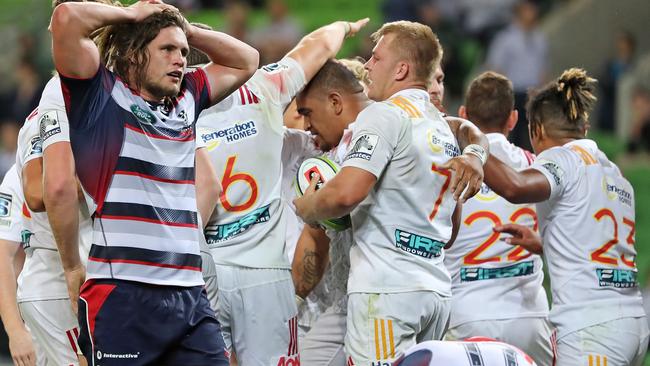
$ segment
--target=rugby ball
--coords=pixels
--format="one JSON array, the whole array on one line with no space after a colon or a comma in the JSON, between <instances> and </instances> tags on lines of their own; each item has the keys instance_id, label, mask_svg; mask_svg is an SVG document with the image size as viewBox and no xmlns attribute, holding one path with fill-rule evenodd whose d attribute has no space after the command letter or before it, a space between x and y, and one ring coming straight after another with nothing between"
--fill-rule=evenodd
<instances>
[{"instance_id":1,"label":"rugby ball","mask_svg":"<svg viewBox=\"0 0 650 366\"><path fill-rule=\"evenodd\" d=\"M298 197L302 196L309 186L312 178L315 174L319 174L320 178L315 190L319 189L336 175L340 168L336 163L324 156L305 159L302 163L297 172L295 185ZM350 215L339 218L335 218L321 221L320 224L327 228L337 231L342 231L351 227Z\"/></svg>"}]
</instances>

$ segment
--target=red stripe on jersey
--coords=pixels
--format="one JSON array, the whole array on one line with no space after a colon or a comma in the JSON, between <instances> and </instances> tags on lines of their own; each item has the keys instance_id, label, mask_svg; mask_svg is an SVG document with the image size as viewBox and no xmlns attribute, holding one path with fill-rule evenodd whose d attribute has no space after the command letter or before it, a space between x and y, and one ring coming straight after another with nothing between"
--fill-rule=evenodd
<instances>
[{"instance_id":1,"label":"red stripe on jersey","mask_svg":"<svg viewBox=\"0 0 650 366\"><path fill-rule=\"evenodd\" d=\"M169 264L141 261L137 260L119 259L108 259L100 258L89 256L88 260L96 262L109 263L118 263L133 264L156 267L177 269L186 270L196 271L200 272L202 270L201 267L188 266L184 266Z\"/></svg>"},{"instance_id":2,"label":"red stripe on jersey","mask_svg":"<svg viewBox=\"0 0 650 366\"><path fill-rule=\"evenodd\" d=\"M244 86L243 86L238 89L239 91L241 101L241 105L245 105L246 103L246 102L243 91Z\"/></svg>"},{"instance_id":3,"label":"red stripe on jersey","mask_svg":"<svg viewBox=\"0 0 650 366\"><path fill-rule=\"evenodd\" d=\"M75 339L75 337L73 337L71 330L67 330L66 333L67 336L72 349L76 355L77 351L78 353Z\"/></svg>"},{"instance_id":4,"label":"red stripe on jersey","mask_svg":"<svg viewBox=\"0 0 650 366\"><path fill-rule=\"evenodd\" d=\"M167 226L180 227L196 228L199 227L195 224L182 223L168 222L146 218L134 216L124 216L104 215L99 216L103 219L123 220L136 221L145 222L163 225Z\"/></svg>"},{"instance_id":5,"label":"red stripe on jersey","mask_svg":"<svg viewBox=\"0 0 650 366\"><path fill-rule=\"evenodd\" d=\"M119 170L120 171L115 171L114 175L120 175L137 176L145 179L157 181L166 183L179 184L194 184L194 180L176 180L152 176L141 173L129 171L125 171Z\"/></svg>"},{"instance_id":6,"label":"red stripe on jersey","mask_svg":"<svg viewBox=\"0 0 650 366\"><path fill-rule=\"evenodd\" d=\"M22 208L22 213L25 217L30 218L31 218L31 214L26 204L27 203L23 203Z\"/></svg>"},{"instance_id":7,"label":"red stripe on jersey","mask_svg":"<svg viewBox=\"0 0 650 366\"><path fill-rule=\"evenodd\" d=\"M159 135L155 135L138 128L130 125L129 124L125 124L125 128L126 128L133 131L153 138L165 140L176 141L182 142L195 140L193 134L189 134L185 137L176 138L167 136Z\"/></svg>"},{"instance_id":8,"label":"red stripe on jersey","mask_svg":"<svg viewBox=\"0 0 650 366\"><path fill-rule=\"evenodd\" d=\"M254 103L257 103L255 104L259 103L259 100L255 94L251 92L251 95L252 93Z\"/></svg>"},{"instance_id":9,"label":"red stripe on jersey","mask_svg":"<svg viewBox=\"0 0 650 366\"><path fill-rule=\"evenodd\" d=\"M29 115L26 119L26 120L30 120L35 117L38 113L38 108L35 108Z\"/></svg>"},{"instance_id":10,"label":"red stripe on jersey","mask_svg":"<svg viewBox=\"0 0 650 366\"><path fill-rule=\"evenodd\" d=\"M250 104L254 103L253 102L250 90L245 86L247 85L245 85L243 86L246 92L247 97L249 105Z\"/></svg>"}]
</instances>

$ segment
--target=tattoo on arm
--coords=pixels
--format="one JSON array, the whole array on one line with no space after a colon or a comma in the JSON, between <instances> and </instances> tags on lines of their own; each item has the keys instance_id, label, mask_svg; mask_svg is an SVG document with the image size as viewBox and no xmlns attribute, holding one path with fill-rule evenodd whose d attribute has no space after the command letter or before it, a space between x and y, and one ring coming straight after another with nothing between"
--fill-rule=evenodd
<instances>
[{"instance_id":1,"label":"tattoo on arm","mask_svg":"<svg viewBox=\"0 0 650 366\"><path fill-rule=\"evenodd\" d=\"M305 250L302 261L302 265L299 269L299 278L301 279L296 286L296 291L298 295L304 298L311 292L321 279L323 272L322 259L317 251L311 250Z\"/></svg>"}]
</instances>

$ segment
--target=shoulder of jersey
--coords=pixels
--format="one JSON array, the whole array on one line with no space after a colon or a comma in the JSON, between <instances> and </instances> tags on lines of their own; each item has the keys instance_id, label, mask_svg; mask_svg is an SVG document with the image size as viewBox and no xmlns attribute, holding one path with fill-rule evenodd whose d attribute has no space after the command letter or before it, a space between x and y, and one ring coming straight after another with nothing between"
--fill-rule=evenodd
<instances>
[{"instance_id":1,"label":"shoulder of jersey","mask_svg":"<svg viewBox=\"0 0 650 366\"><path fill-rule=\"evenodd\" d=\"M367 118L372 120L377 116L400 118L407 117L407 114L402 109L395 105L387 101L380 102L376 102L372 103L360 112L356 120L358 122L363 120Z\"/></svg>"},{"instance_id":2,"label":"shoulder of jersey","mask_svg":"<svg viewBox=\"0 0 650 366\"><path fill-rule=\"evenodd\" d=\"M39 103L39 107L52 108L58 107L61 108L65 108L64 103L61 82L59 77L55 74L48 82L43 90L41 99Z\"/></svg>"}]
</instances>

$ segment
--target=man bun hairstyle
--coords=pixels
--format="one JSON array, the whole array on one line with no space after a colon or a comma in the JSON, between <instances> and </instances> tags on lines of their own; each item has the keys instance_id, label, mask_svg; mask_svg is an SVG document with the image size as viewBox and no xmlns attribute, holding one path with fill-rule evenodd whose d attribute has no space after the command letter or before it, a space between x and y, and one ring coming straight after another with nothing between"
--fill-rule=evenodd
<instances>
[{"instance_id":1,"label":"man bun hairstyle","mask_svg":"<svg viewBox=\"0 0 650 366\"><path fill-rule=\"evenodd\" d=\"M531 133L535 134L543 123L548 134L554 137L562 137L583 138L589 127L589 115L597 99L594 94L596 87L597 80L588 76L587 72L583 69L577 68L572 68L564 71L556 81L550 83L530 96L527 108L528 118L531 125Z\"/></svg>"}]
</instances>

